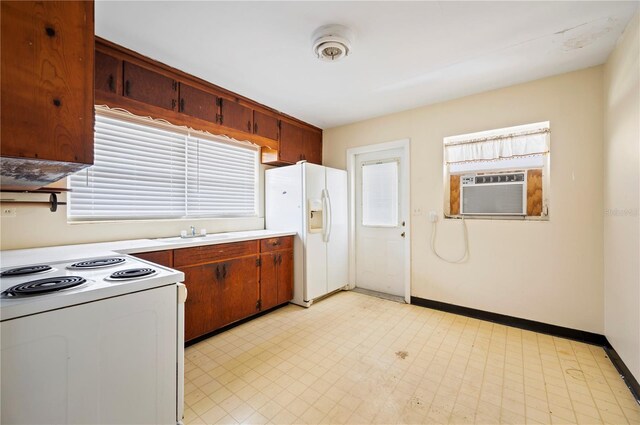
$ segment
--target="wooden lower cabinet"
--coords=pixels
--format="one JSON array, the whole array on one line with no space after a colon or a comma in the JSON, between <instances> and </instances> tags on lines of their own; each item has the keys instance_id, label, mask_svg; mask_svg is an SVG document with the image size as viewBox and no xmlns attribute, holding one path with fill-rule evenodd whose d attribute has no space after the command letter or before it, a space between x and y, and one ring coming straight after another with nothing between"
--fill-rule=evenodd
<instances>
[{"instance_id":1,"label":"wooden lower cabinet","mask_svg":"<svg viewBox=\"0 0 640 425\"><path fill-rule=\"evenodd\" d=\"M289 301L293 298L293 236L231 243L134 254L134 256L161 265L178 269L185 274L185 284L189 293L185 304L185 341L189 341L210 333L225 326Z\"/></svg>"},{"instance_id":2,"label":"wooden lower cabinet","mask_svg":"<svg viewBox=\"0 0 640 425\"><path fill-rule=\"evenodd\" d=\"M221 307L220 306L223 288L216 276L216 266L219 269L220 264L208 264L204 265L179 268L185 275L185 283L188 293L185 305L185 340L188 341L208 333L225 325Z\"/></svg>"},{"instance_id":3,"label":"wooden lower cabinet","mask_svg":"<svg viewBox=\"0 0 640 425\"><path fill-rule=\"evenodd\" d=\"M289 250L277 251L261 254L261 284L260 289L261 309L264 310L271 308L289 301L293 298L293 250Z\"/></svg>"},{"instance_id":4,"label":"wooden lower cabinet","mask_svg":"<svg viewBox=\"0 0 640 425\"><path fill-rule=\"evenodd\" d=\"M221 306L225 325L252 315L259 312L259 297L260 295L258 277L259 272L258 263L258 256L254 256L226 261L222 263L222 283Z\"/></svg>"}]
</instances>

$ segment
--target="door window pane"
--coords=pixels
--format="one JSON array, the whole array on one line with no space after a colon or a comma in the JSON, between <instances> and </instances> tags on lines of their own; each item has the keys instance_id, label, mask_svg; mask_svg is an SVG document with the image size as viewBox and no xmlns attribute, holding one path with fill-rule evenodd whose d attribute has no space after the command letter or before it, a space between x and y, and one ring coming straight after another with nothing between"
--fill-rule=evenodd
<instances>
[{"instance_id":1,"label":"door window pane","mask_svg":"<svg viewBox=\"0 0 640 425\"><path fill-rule=\"evenodd\" d=\"M398 160L362 164L362 225L367 226L383 226L394 227L398 225L398 192L399 188L398 175Z\"/></svg>"}]
</instances>

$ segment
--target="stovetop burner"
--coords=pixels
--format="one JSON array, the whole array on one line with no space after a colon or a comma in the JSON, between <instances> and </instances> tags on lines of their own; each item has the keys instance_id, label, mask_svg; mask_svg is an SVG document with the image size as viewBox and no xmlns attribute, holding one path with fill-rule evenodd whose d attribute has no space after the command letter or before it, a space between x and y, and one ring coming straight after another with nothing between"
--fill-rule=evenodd
<instances>
[{"instance_id":1,"label":"stovetop burner","mask_svg":"<svg viewBox=\"0 0 640 425\"><path fill-rule=\"evenodd\" d=\"M45 272L53 270L52 266L46 265L30 265L32 266L27 266L10 269L0 273L0 277L8 277L21 276Z\"/></svg>"},{"instance_id":2,"label":"stovetop burner","mask_svg":"<svg viewBox=\"0 0 640 425\"><path fill-rule=\"evenodd\" d=\"M2 293L3 296L8 297L19 297L41 295L75 287L80 285L86 282L86 279L76 276L61 276L57 277L51 277L18 284L11 287Z\"/></svg>"},{"instance_id":3,"label":"stovetop burner","mask_svg":"<svg viewBox=\"0 0 640 425\"><path fill-rule=\"evenodd\" d=\"M154 274L157 272L153 269L149 268L134 268L130 269L120 270L111 274L107 279L110 280L118 280L116 281L136 279L149 276Z\"/></svg>"},{"instance_id":4,"label":"stovetop burner","mask_svg":"<svg viewBox=\"0 0 640 425\"><path fill-rule=\"evenodd\" d=\"M105 258L89 260L78 262L72 264L67 267L69 269L93 269L114 266L125 262L125 258L115 257L108 257L110 258Z\"/></svg>"}]
</instances>

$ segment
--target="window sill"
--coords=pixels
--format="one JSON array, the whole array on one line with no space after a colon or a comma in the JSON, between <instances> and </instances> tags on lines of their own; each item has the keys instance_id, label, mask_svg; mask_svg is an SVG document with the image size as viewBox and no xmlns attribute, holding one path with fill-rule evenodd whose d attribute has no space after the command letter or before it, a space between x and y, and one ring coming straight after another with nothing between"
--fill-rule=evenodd
<instances>
[{"instance_id":1,"label":"window sill","mask_svg":"<svg viewBox=\"0 0 640 425\"><path fill-rule=\"evenodd\" d=\"M494 221L498 220L505 221L532 221L536 222L545 221L549 221L549 216L509 216L473 215L445 215L444 218L454 220L458 219L473 220L487 220Z\"/></svg>"}]
</instances>

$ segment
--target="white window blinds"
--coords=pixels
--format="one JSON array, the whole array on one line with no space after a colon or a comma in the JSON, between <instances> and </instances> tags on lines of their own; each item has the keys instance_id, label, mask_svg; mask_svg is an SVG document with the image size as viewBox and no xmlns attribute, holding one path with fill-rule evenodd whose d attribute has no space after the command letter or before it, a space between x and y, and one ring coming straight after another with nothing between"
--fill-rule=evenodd
<instances>
[{"instance_id":1,"label":"white window blinds","mask_svg":"<svg viewBox=\"0 0 640 425\"><path fill-rule=\"evenodd\" d=\"M188 171L187 186L187 211L189 216L250 216L256 214L256 197L257 149L241 149L237 147L214 142L205 139L189 137L188 142L187 167Z\"/></svg>"},{"instance_id":2,"label":"white window blinds","mask_svg":"<svg viewBox=\"0 0 640 425\"><path fill-rule=\"evenodd\" d=\"M216 140L215 136L205 137L194 137L187 129L155 126L151 122L131 117L123 118L97 110L95 129L95 158L93 167L70 177L71 191L68 212L69 218L74 220L127 219L197 217L221 217L250 216L257 214L257 188L258 154L257 148L242 144Z\"/></svg>"}]
</instances>

